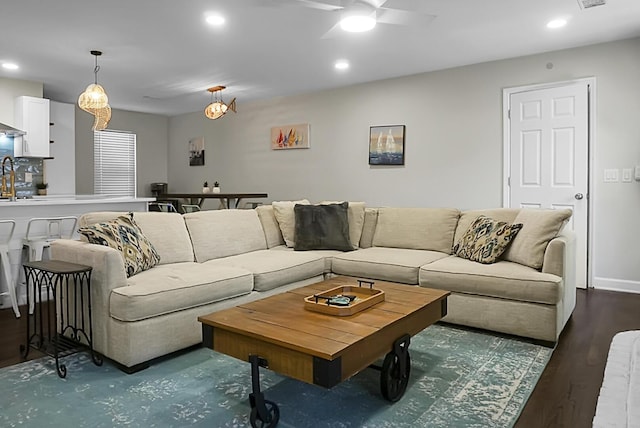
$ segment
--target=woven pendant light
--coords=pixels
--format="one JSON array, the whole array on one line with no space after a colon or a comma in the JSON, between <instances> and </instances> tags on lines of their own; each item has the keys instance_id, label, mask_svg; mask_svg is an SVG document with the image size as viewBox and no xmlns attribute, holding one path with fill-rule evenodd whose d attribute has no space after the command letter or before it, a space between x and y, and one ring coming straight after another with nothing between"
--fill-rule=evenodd
<instances>
[{"instance_id":1,"label":"woven pendant light","mask_svg":"<svg viewBox=\"0 0 640 428\"><path fill-rule=\"evenodd\" d=\"M108 97L103 87L97 83L97 74L100 68L97 62L98 56L102 55L101 51L92 50L91 54L95 56L94 77L95 75L94 83L88 85L84 92L79 95L78 102L78 106L83 110L95 116L95 118L92 130L96 131L106 129L111 117L111 109L108 103Z\"/></svg>"}]
</instances>

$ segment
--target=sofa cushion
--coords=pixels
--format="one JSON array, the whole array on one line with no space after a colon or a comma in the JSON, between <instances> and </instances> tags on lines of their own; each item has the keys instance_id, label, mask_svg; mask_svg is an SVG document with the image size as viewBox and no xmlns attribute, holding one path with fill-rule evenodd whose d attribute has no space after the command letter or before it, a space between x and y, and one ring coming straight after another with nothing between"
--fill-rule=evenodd
<instances>
[{"instance_id":1,"label":"sofa cushion","mask_svg":"<svg viewBox=\"0 0 640 428\"><path fill-rule=\"evenodd\" d=\"M365 208L364 221L359 246L361 248L367 248L373 246L373 240L377 224L378 214L378 208Z\"/></svg>"},{"instance_id":2,"label":"sofa cushion","mask_svg":"<svg viewBox=\"0 0 640 428\"><path fill-rule=\"evenodd\" d=\"M262 225L266 240L267 249L286 244L285 243L277 221L275 217L274 210L272 205L261 205L255 208Z\"/></svg>"},{"instance_id":3,"label":"sofa cushion","mask_svg":"<svg viewBox=\"0 0 640 428\"><path fill-rule=\"evenodd\" d=\"M149 240L145 236L133 219L132 215L128 214L116 218L116 219L80 228L79 232L87 238L90 243L107 246L119 251L123 259L127 278L151 268L159 263L160 257Z\"/></svg>"},{"instance_id":4,"label":"sofa cushion","mask_svg":"<svg viewBox=\"0 0 640 428\"><path fill-rule=\"evenodd\" d=\"M110 296L110 312L112 317L121 321L131 322L216 302L251 293L253 286L253 278L251 272L238 268L223 266L209 266L205 264L188 262L166 265L160 265L137 275L128 280L128 286L113 289Z\"/></svg>"},{"instance_id":5,"label":"sofa cushion","mask_svg":"<svg viewBox=\"0 0 640 428\"><path fill-rule=\"evenodd\" d=\"M378 213L377 225L373 241L373 245L377 247L386 247L425 250L438 251L451 254L454 234L460 212L456 209L442 208L379 208Z\"/></svg>"},{"instance_id":6,"label":"sofa cushion","mask_svg":"<svg viewBox=\"0 0 640 428\"><path fill-rule=\"evenodd\" d=\"M348 202L348 213L349 235L350 241L354 249L358 249L363 231L364 220L365 216L365 202ZM344 201L324 201L320 204L338 204Z\"/></svg>"},{"instance_id":7,"label":"sofa cushion","mask_svg":"<svg viewBox=\"0 0 640 428\"><path fill-rule=\"evenodd\" d=\"M332 261L334 256L345 253L344 251L334 250L311 250L308 252L315 254L324 259L324 273L332 273ZM279 245L281 246L274 247L269 250L274 251L286 251L291 252L296 251L292 248L290 248L285 245Z\"/></svg>"},{"instance_id":8,"label":"sofa cushion","mask_svg":"<svg viewBox=\"0 0 640 428\"><path fill-rule=\"evenodd\" d=\"M516 263L505 261L501 261L491 264L481 264L454 256L450 256L425 265L420 268L419 275L419 282L421 286L430 288L443 289L455 292L531 302L555 305L560 299L562 295L562 278L551 274L542 273L532 268Z\"/></svg>"},{"instance_id":9,"label":"sofa cushion","mask_svg":"<svg viewBox=\"0 0 640 428\"><path fill-rule=\"evenodd\" d=\"M240 268L252 272L254 276L254 291L264 291L273 289L283 285L306 279L323 274L325 266L324 257L311 251L306 252L269 250L261 250L208 261L204 265L215 266L230 266Z\"/></svg>"},{"instance_id":10,"label":"sofa cushion","mask_svg":"<svg viewBox=\"0 0 640 428\"><path fill-rule=\"evenodd\" d=\"M142 231L152 244L160 256L160 264L165 264L181 262L194 262L194 255L191 240L183 216L177 213L149 212L134 212L134 219Z\"/></svg>"},{"instance_id":11,"label":"sofa cushion","mask_svg":"<svg viewBox=\"0 0 640 428\"><path fill-rule=\"evenodd\" d=\"M89 226L98 223L106 222L115 219L115 218L129 214L129 213L124 211L120 212L112 211L96 211L82 214L78 219L78 228Z\"/></svg>"},{"instance_id":12,"label":"sofa cushion","mask_svg":"<svg viewBox=\"0 0 640 428\"><path fill-rule=\"evenodd\" d=\"M466 232L454 246L453 251L456 256L481 263L495 263L505 250L522 227L522 224L511 224L504 222L499 222L485 216L479 216L470 226Z\"/></svg>"},{"instance_id":13,"label":"sofa cushion","mask_svg":"<svg viewBox=\"0 0 640 428\"><path fill-rule=\"evenodd\" d=\"M293 248L295 243L294 234L295 236L295 223L294 206L297 204L309 204L310 202L305 199L294 201L275 201L271 203L274 210L274 214L277 221L286 245Z\"/></svg>"},{"instance_id":14,"label":"sofa cushion","mask_svg":"<svg viewBox=\"0 0 640 428\"><path fill-rule=\"evenodd\" d=\"M544 209L522 208L514 220L514 223L522 223L523 227L513 241L502 257L506 260L522 264L539 270L543 264L545 251L549 241L558 235L570 217L573 212L569 209L560 209L556 210L548 209Z\"/></svg>"},{"instance_id":15,"label":"sofa cushion","mask_svg":"<svg viewBox=\"0 0 640 428\"><path fill-rule=\"evenodd\" d=\"M457 243L468 229L472 222L476 220L478 216L482 215L491 218L496 221L506 222L507 223L512 224L521 209L519 208L496 208L492 209L485 209L462 211L456 229L454 237L454 243Z\"/></svg>"},{"instance_id":16,"label":"sofa cushion","mask_svg":"<svg viewBox=\"0 0 640 428\"><path fill-rule=\"evenodd\" d=\"M345 202L337 204L331 204L311 205L299 204L294 207L295 221L295 229L294 238L295 242L294 249L298 251L317 250L332 250L349 251L353 249L349 235L348 210L348 203Z\"/></svg>"},{"instance_id":17,"label":"sofa cushion","mask_svg":"<svg viewBox=\"0 0 640 428\"><path fill-rule=\"evenodd\" d=\"M333 256L332 271L337 274L384 280L409 284L418 284L418 273L420 266L448 256L446 253L424 250L376 247L371 247Z\"/></svg>"},{"instance_id":18,"label":"sofa cushion","mask_svg":"<svg viewBox=\"0 0 640 428\"><path fill-rule=\"evenodd\" d=\"M255 210L246 210L227 209L223 210L212 210L202 211L185 214L183 216L193 244L196 261L201 263L212 259L231 256L257 250L266 249L265 236L258 215Z\"/></svg>"}]
</instances>

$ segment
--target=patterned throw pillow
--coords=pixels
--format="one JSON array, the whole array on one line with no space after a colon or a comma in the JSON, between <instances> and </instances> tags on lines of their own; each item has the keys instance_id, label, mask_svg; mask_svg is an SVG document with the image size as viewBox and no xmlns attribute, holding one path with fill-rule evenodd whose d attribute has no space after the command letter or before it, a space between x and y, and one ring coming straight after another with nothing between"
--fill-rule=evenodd
<instances>
[{"instance_id":1,"label":"patterned throw pillow","mask_svg":"<svg viewBox=\"0 0 640 428\"><path fill-rule=\"evenodd\" d=\"M133 219L133 214L121 216L113 220L80 228L78 232L87 237L90 243L108 246L119 251L123 257L127 278L145 270L149 269L159 263L160 257L151 243L144 235Z\"/></svg>"},{"instance_id":2,"label":"patterned throw pillow","mask_svg":"<svg viewBox=\"0 0 640 428\"><path fill-rule=\"evenodd\" d=\"M511 225L505 222L498 222L486 216L480 216L475 219L467 230L457 243L453 246L453 251L456 256L481 263L488 264L496 262L512 241L523 226L521 223Z\"/></svg>"}]
</instances>

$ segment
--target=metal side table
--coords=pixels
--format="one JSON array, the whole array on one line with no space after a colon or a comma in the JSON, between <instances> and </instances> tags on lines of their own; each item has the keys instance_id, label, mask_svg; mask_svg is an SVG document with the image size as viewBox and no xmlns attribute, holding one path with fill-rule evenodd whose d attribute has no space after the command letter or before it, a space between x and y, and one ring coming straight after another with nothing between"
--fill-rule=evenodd
<instances>
[{"instance_id":1,"label":"metal side table","mask_svg":"<svg viewBox=\"0 0 640 428\"><path fill-rule=\"evenodd\" d=\"M88 349L94 363L99 366L103 363L101 356L93 350L91 299L90 281L92 268L88 266L53 260L27 262L23 264L27 287L27 301L36 304L33 313L27 317L27 326L26 345L20 345L22 356L26 358L31 347L55 358L57 374L62 378L66 377L67 370L65 365L60 363L60 358ZM48 300L53 300L53 305L47 304Z\"/></svg>"}]
</instances>

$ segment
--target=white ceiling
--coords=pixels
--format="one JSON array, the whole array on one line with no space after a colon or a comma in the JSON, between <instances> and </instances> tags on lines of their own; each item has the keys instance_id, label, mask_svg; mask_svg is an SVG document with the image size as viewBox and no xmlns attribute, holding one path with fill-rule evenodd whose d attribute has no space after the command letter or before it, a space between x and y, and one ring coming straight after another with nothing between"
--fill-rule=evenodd
<instances>
[{"instance_id":1,"label":"white ceiling","mask_svg":"<svg viewBox=\"0 0 640 428\"><path fill-rule=\"evenodd\" d=\"M433 20L417 12L412 15L418 24L406 26L379 24L369 33L346 33L334 30L324 37L339 19L340 13L290 5L291 0L122 0L99 1L55 0L3 1L0 43L0 62L9 61L19 64L19 70L11 71L0 68L0 77L44 82L45 98L72 103L93 79L94 58L88 51L101 49L99 81L105 88L113 108L168 115L202 110L211 98L206 88L216 85L228 86L222 95L225 102L236 96L239 110L250 100L291 95L487 61L640 36L640 0L608 0L606 5L584 10L579 7L578 0L389 0L385 6L407 6L435 16ZM205 23L205 15L215 11L225 15L226 23L222 28L214 28ZM560 16L568 19L568 26L553 31L546 28L547 21ZM351 65L350 70L339 72L332 67L337 59L347 59Z\"/></svg>"}]
</instances>

